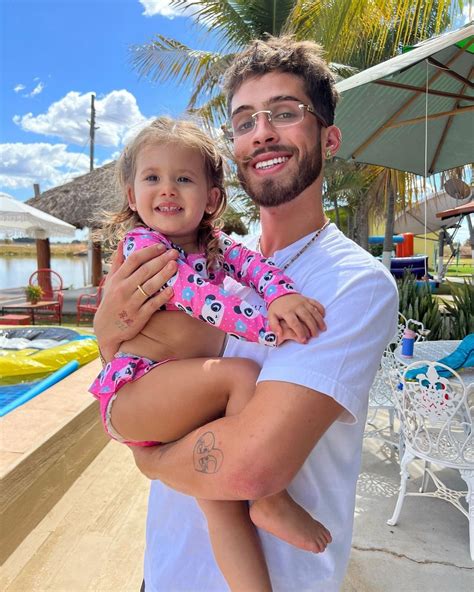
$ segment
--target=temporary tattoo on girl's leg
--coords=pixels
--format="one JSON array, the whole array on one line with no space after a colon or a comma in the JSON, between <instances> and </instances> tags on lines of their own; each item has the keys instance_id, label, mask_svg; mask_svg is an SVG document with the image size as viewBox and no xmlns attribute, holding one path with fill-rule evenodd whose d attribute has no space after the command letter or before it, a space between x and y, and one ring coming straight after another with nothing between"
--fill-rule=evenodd
<instances>
[{"instance_id":1,"label":"temporary tattoo on girl's leg","mask_svg":"<svg viewBox=\"0 0 474 592\"><path fill-rule=\"evenodd\" d=\"M208 474L216 473L219 469L223 460L223 454L221 450L215 447L215 438L213 432L205 432L198 440L194 448L193 454L194 466L196 471Z\"/></svg>"}]
</instances>

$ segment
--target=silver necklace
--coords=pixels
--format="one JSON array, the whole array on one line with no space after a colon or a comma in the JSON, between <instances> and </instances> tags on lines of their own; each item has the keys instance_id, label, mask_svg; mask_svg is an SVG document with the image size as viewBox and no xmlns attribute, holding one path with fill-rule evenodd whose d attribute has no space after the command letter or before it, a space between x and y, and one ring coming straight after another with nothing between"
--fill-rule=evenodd
<instances>
[{"instance_id":1,"label":"silver necklace","mask_svg":"<svg viewBox=\"0 0 474 592\"><path fill-rule=\"evenodd\" d=\"M330 224L330 220L328 219L321 228L318 229L304 246L286 263L282 266L278 266L282 271L286 271L290 265L296 261L310 246L318 237L325 228ZM261 254L261 247L260 245L261 237L259 237L257 245L257 249Z\"/></svg>"}]
</instances>

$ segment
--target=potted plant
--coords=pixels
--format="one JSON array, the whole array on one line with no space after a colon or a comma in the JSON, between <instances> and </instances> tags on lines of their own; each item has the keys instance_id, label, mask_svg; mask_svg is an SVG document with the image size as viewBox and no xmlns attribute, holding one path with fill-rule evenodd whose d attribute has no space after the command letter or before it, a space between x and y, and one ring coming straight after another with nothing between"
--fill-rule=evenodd
<instances>
[{"instance_id":1,"label":"potted plant","mask_svg":"<svg viewBox=\"0 0 474 592\"><path fill-rule=\"evenodd\" d=\"M38 303L41 299L43 295L43 291L41 287L40 286L32 285L28 285L25 289L26 298L30 303L34 304Z\"/></svg>"}]
</instances>

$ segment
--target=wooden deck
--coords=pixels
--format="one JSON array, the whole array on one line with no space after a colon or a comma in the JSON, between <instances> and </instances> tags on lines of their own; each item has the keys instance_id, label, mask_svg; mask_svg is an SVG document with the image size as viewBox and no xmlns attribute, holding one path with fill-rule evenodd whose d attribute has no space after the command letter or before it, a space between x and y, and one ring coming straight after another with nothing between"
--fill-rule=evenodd
<instances>
[{"instance_id":1,"label":"wooden deck","mask_svg":"<svg viewBox=\"0 0 474 592\"><path fill-rule=\"evenodd\" d=\"M0 579L0 589L6 592L138 592L142 581L145 519L148 491L148 482L135 467L128 448L111 441L89 466L57 504L5 562Z\"/></svg>"}]
</instances>

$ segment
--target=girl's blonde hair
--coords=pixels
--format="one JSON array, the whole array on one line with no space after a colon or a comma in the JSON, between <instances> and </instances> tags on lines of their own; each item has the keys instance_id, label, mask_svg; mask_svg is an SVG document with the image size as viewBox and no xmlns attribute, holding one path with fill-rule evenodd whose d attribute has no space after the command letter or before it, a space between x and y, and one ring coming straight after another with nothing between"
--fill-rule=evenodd
<instances>
[{"instance_id":1,"label":"girl's blonde hair","mask_svg":"<svg viewBox=\"0 0 474 592\"><path fill-rule=\"evenodd\" d=\"M144 223L136 212L129 207L127 192L128 188L133 186L136 173L136 164L138 155L141 149L151 144L156 144L185 147L198 150L203 158L206 176L210 187L218 187L220 194L215 210L211 213L205 212L198 228L198 244L205 254L209 271L219 268L222 262L222 255L219 251L218 239L216 230L221 226L219 219L226 209L227 199L224 183L224 161L218 150L214 141L194 122L187 120L176 120L163 116L156 119L149 125L142 130L138 134L124 149L116 164L116 172L118 184L123 197L122 208L117 212L105 212L101 225L103 238L112 248L129 231L138 226L144 226Z\"/></svg>"}]
</instances>

